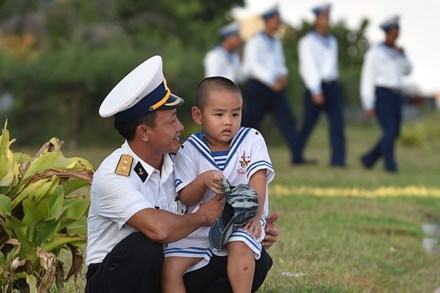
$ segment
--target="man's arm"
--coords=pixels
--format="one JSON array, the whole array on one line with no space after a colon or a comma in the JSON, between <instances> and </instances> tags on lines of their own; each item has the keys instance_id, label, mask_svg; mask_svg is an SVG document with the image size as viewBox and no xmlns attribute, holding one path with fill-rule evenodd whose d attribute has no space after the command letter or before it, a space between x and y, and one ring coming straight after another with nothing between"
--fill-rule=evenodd
<instances>
[{"instance_id":1,"label":"man's arm","mask_svg":"<svg viewBox=\"0 0 440 293\"><path fill-rule=\"evenodd\" d=\"M126 223L139 230L151 240L162 243L169 243L183 238L195 230L203 226L211 226L220 214L223 206L222 196L216 196L202 205L198 211L192 214L180 215L171 213L167 211L154 209L153 208L143 209L133 215Z\"/></svg>"}]
</instances>

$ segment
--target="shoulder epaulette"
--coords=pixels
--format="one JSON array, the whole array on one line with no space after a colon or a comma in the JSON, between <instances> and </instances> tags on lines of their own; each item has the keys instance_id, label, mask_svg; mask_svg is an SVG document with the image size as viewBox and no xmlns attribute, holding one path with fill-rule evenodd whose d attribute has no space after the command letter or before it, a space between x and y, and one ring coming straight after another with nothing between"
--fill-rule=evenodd
<instances>
[{"instance_id":1,"label":"shoulder epaulette","mask_svg":"<svg viewBox=\"0 0 440 293\"><path fill-rule=\"evenodd\" d=\"M130 174L133 161L133 157L127 154L123 154L121 155L116 168L115 171L116 174L128 177Z\"/></svg>"}]
</instances>

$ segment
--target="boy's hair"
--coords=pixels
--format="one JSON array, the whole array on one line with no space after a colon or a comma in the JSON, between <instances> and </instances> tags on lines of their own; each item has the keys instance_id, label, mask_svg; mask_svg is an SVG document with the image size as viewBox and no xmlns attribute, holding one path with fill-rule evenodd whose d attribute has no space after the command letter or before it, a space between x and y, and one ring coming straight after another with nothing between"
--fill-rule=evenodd
<instances>
[{"instance_id":1,"label":"boy's hair","mask_svg":"<svg viewBox=\"0 0 440 293\"><path fill-rule=\"evenodd\" d=\"M197 86L195 100L195 104L199 109L203 109L206 103L206 99L208 98L210 92L213 91L225 90L235 92L241 95L240 89L234 82L227 78L219 76L212 77L208 77L201 80Z\"/></svg>"}]
</instances>

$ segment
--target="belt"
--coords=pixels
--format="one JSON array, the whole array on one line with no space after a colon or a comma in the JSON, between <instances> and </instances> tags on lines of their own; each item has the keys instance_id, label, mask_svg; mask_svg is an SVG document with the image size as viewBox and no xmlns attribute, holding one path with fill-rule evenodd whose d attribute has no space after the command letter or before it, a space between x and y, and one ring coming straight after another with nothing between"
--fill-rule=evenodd
<instances>
[{"instance_id":1,"label":"belt","mask_svg":"<svg viewBox=\"0 0 440 293\"><path fill-rule=\"evenodd\" d=\"M377 85L376 87L379 89L381 89L389 91L396 94L401 94L401 89L399 88L388 87L382 86Z\"/></svg>"},{"instance_id":2,"label":"belt","mask_svg":"<svg viewBox=\"0 0 440 293\"><path fill-rule=\"evenodd\" d=\"M328 84L336 82L338 82L338 79L323 79L322 82L322 84Z\"/></svg>"}]
</instances>

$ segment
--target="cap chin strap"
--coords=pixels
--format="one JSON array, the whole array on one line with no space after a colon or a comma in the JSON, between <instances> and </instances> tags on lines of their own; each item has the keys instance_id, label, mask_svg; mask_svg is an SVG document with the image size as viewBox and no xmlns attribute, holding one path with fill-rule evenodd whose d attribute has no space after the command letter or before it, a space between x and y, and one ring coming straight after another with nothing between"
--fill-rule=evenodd
<instances>
[{"instance_id":1,"label":"cap chin strap","mask_svg":"<svg viewBox=\"0 0 440 293\"><path fill-rule=\"evenodd\" d=\"M149 107L149 111L153 111L157 109L166 103L166 102L169 98L171 94L171 91L167 88L165 96L160 100L151 106Z\"/></svg>"}]
</instances>

